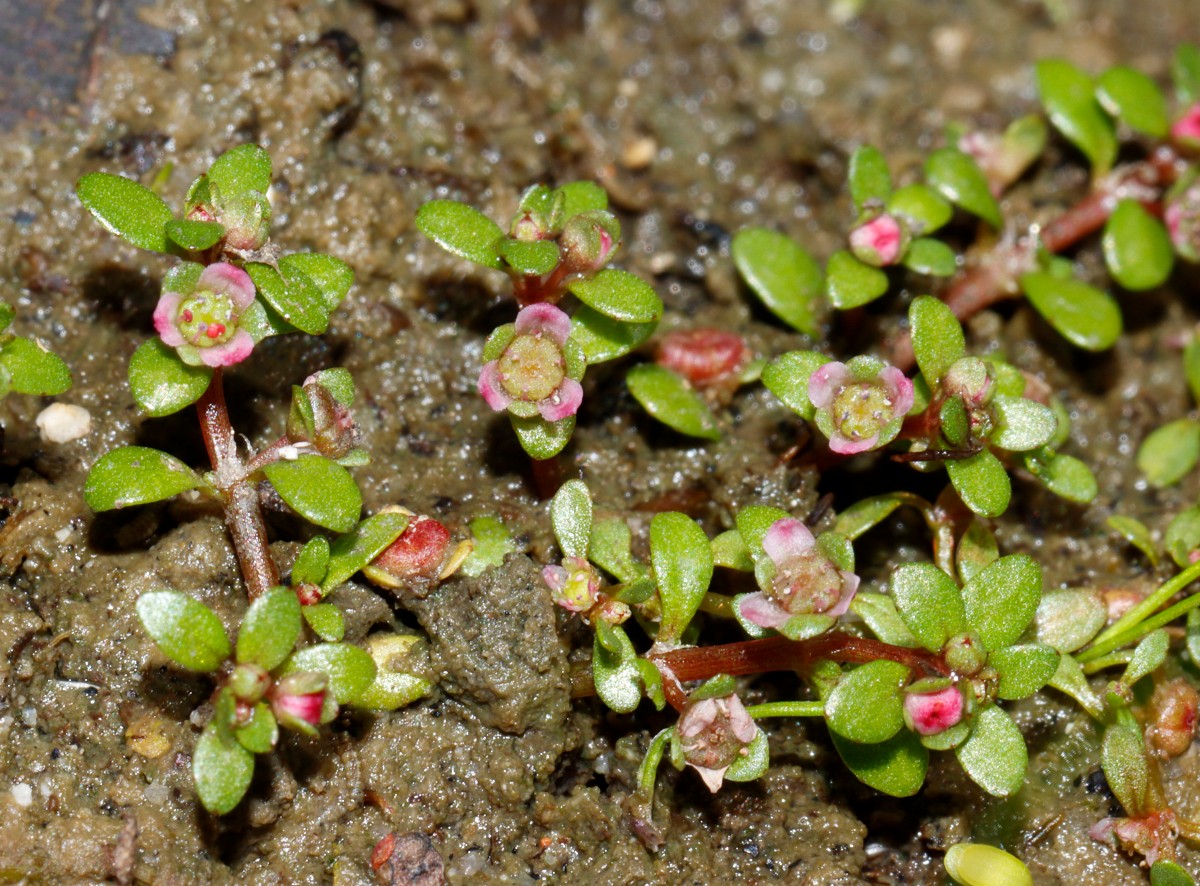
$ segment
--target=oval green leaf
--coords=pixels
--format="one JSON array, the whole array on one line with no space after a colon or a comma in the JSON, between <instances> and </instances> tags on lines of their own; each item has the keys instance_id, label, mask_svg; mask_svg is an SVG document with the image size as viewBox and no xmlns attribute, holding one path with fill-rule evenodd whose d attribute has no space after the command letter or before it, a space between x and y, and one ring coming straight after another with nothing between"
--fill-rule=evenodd
<instances>
[{"instance_id":1,"label":"oval green leaf","mask_svg":"<svg viewBox=\"0 0 1200 886\"><path fill-rule=\"evenodd\" d=\"M1102 242L1106 263L1113 276L1121 286L1133 291L1148 290L1162 285L1168 278L1173 267L1175 253L1168 233L1162 222L1152 216L1137 200L1125 199L1119 202L1105 225Z\"/></svg>"},{"instance_id":2,"label":"oval green leaf","mask_svg":"<svg viewBox=\"0 0 1200 886\"><path fill-rule=\"evenodd\" d=\"M856 212L861 213L868 203L885 201L892 192L892 183L890 173L885 158L879 150L869 145L862 145L851 155L848 173L848 184Z\"/></svg>"},{"instance_id":3,"label":"oval green leaf","mask_svg":"<svg viewBox=\"0 0 1200 886\"><path fill-rule=\"evenodd\" d=\"M163 500L188 490L205 486L203 479L178 459L160 451L143 447L130 446L118 448L107 453L98 460L89 473L84 490L85 501L95 511L99 512Z\"/></svg>"},{"instance_id":4,"label":"oval green leaf","mask_svg":"<svg viewBox=\"0 0 1200 886\"><path fill-rule=\"evenodd\" d=\"M922 295L913 300L908 312L914 356L923 376L931 387L936 386L951 365L965 355L965 338L961 324L947 305L933 296Z\"/></svg>"},{"instance_id":5,"label":"oval green leaf","mask_svg":"<svg viewBox=\"0 0 1200 886\"><path fill-rule=\"evenodd\" d=\"M639 277L625 271L610 268L601 271L592 277L578 280L569 284L568 288L583 303L603 315L627 323L645 323L656 322L661 317L663 309L662 302L651 286Z\"/></svg>"},{"instance_id":6,"label":"oval green leaf","mask_svg":"<svg viewBox=\"0 0 1200 886\"><path fill-rule=\"evenodd\" d=\"M893 737L903 726L903 688L910 678L909 667L893 661L877 660L857 667L845 674L825 700L825 716L830 730L851 741L868 744L877 744Z\"/></svg>"},{"instance_id":7,"label":"oval green leaf","mask_svg":"<svg viewBox=\"0 0 1200 886\"><path fill-rule=\"evenodd\" d=\"M915 795L923 786L928 765L929 751L921 743L917 735L907 730L902 730L887 741L876 744L862 744L850 741L832 732L831 737L841 758L858 779L871 788L894 797L907 797Z\"/></svg>"},{"instance_id":8,"label":"oval green leaf","mask_svg":"<svg viewBox=\"0 0 1200 886\"><path fill-rule=\"evenodd\" d=\"M376 675L376 665L369 653L359 647L345 643L324 643L299 650L287 660L281 675L302 672L313 672L326 674L329 680L328 691L338 704L353 704L372 685Z\"/></svg>"},{"instance_id":9,"label":"oval green leaf","mask_svg":"<svg viewBox=\"0 0 1200 886\"><path fill-rule=\"evenodd\" d=\"M997 694L999 698L1009 700L1024 698L1038 691L1052 678L1058 669L1059 653L1049 645L1037 644L1008 646L989 655L987 662L999 675Z\"/></svg>"},{"instance_id":10,"label":"oval green leaf","mask_svg":"<svg viewBox=\"0 0 1200 886\"><path fill-rule=\"evenodd\" d=\"M642 323L628 323L610 318L583 304L571 317L571 337L581 348L589 365L607 361L626 355L649 339L657 326L657 321Z\"/></svg>"},{"instance_id":11,"label":"oval green leaf","mask_svg":"<svg viewBox=\"0 0 1200 886\"><path fill-rule=\"evenodd\" d=\"M806 420L811 420L816 412L807 394L808 384L813 372L830 361L828 357L813 351L793 351L781 355L773 360L763 369L762 378L765 387L769 390L787 406Z\"/></svg>"},{"instance_id":12,"label":"oval green leaf","mask_svg":"<svg viewBox=\"0 0 1200 886\"><path fill-rule=\"evenodd\" d=\"M629 713L636 709L642 697L641 681L637 655L623 629L617 626L605 630L610 646L617 646L615 650L608 648L601 640L601 630L596 631L593 649L592 674L597 694L603 703L617 713Z\"/></svg>"},{"instance_id":13,"label":"oval green leaf","mask_svg":"<svg viewBox=\"0 0 1200 886\"><path fill-rule=\"evenodd\" d=\"M1028 761L1028 751L1020 731L1007 713L994 705L985 708L978 714L970 736L955 749L956 756L969 777L989 794L1000 797L1006 797L1016 792L1023 784Z\"/></svg>"},{"instance_id":14,"label":"oval green leaf","mask_svg":"<svg viewBox=\"0 0 1200 886\"><path fill-rule=\"evenodd\" d=\"M1114 66L1101 74L1096 83L1096 97L1107 112L1123 122L1135 131L1156 138L1162 138L1167 135L1169 127L1165 97L1153 80L1141 72L1126 66Z\"/></svg>"},{"instance_id":15,"label":"oval green leaf","mask_svg":"<svg viewBox=\"0 0 1200 886\"><path fill-rule=\"evenodd\" d=\"M652 417L675 430L689 436L711 440L719 440L721 435L715 418L702 397L680 376L672 371L656 364L642 364L631 369L626 376L626 383L632 395Z\"/></svg>"},{"instance_id":16,"label":"oval green leaf","mask_svg":"<svg viewBox=\"0 0 1200 886\"><path fill-rule=\"evenodd\" d=\"M236 644L236 658L239 664L254 663L268 671L275 670L292 652L301 631L301 607L295 592L291 588L279 586L270 589L251 604L241 623Z\"/></svg>"},{"instance_id":17,"label":"oval green leaf","mask_svg":"<svg viewBox=\"0 0 1200 886\"><path fill-rule=\"evenodd\" d=\"M952 484L962 500L974 513L984 517L997 517L1007 509L1011 496L1011 485L1004 466L990 450L985 449L970 457L946 462L946 469Z\"/></svg>"},{"instance_id":18,"label":"oval green leaf","mask_svg":"<svg viewBox=\"0 0 1200 886\"><path fill-rule=\"evenodd\" d=\"M973 158L954 148L942 148L931 155L926 161L925 172L929 183L951 202L989 223L994 228L999 229L1004 225L1000 209L990 190L986 177Z\"/></svg>"},{"instance_id":19,"label":"oval green leaf","mask_svg":"<svg viewBox=\"0 0 1200 886\"><path fill-rule=\"evenodd\" d=\"M350 531L340 536L330 545L328 561L321 584L323 594L328 594L373 560L405 531L410 519L408 514L390 511L373 515L363 520Z\"/></svg>"},{"instance_id":20,"label":"oval green leaf","mask_svg":"<svg viewBox=\"0 0 1200 886\"><path fill-rule=\"evenodd\" d=\"M1114 345L1122 330L1122 318L1116 301L1105 292L1074 279L1064 279L1047 272L1038 271L1021 275L1020 287L1034 308L1061 334L1075 346L1092 351L1104 350Z\"/></svg>"},{"instance_id":21,"label":"oval green leaf","mask_svg":"<svg viewBox=\"0 0 1200 886\"><path fill-rule=\"evenodd\" d=\"M557 243L549 240L523 241L503 237L497 244L497 253L512 269L523 275L532 276L540 276L548 273L559 264L560 252Z\"/></svg>"},{"instance_id":22,"label":"oval green leaf","mask_svg":"<svg viewBox=\"0 0 1200 886\"><path fill-rule=\"evenodd\" d=\"M314 524L338 532L348 532L356 527L362 506L361 494L355 482L346 469L328 459L312 454L304 454L293 460L276 461L262 470L283 500L296 512Z\"/></svg>"},{"instance_id":23,"label":"oval green leaf","mask_svg":"<svg viewBox=\"0 0 1200 886\"><path fill-rule=\"evenodd\" d=\"M1174 484L1192 471L1200 457L1200 422L1191 418L1183 418L1168 423L1152 431L1139 447L1136 458L1137 466L1155 488L1163 488Z\"/></svg>"},{"instance_id":24,"label":"oval green leaf","mask_svg":"<svg viewBox=\"0 0 1200 886\"><path fill-rule=\"evenodd\" d=\"M958 268L957 256L954 250L941 241L926 237L915 240L911 243L903 259L903 264L914 272L932 276L946 277L955 274Z\"/></svg>"},{"instance_id":25,"label":"oval green leaf","mask_svg":"<svg viewBox=\"0 0 1200 886\"><path fill-rule=\"evenodd\" d=\"M192 769L198 796L205 809L216 814L226 814L236 807L243 797L251 782L254 766L254 755L229 734L224 734L211 721L197 741L193 752Z\"/></svg>"},{"instance_id":26,"label":"oval green leaf","mask_svg":"<svg viewBox=\"0 0 1200 886\"><path fill-rule=\"evenodd\" d=\"M255 144L247 143L227 150L214 161L207 174L208 179L217 186L222 201L226 201L250 192L266 194L271 186L272 167L270 157L264 149Z\"/></svg>"},{"instance_id":27,"label":"oval green leaf","mask_svg":"<svg viewBox=\"0 0 1200 886\"><path fill-rule=\"evenodd\" d=\"M764 228L749 228L738 232L732 243L732 252L735 264L743 280L769 310L794 329L810 336L819 333L824 278L819 264L797 243L781 233Z\"/></svg>"},{"instance_id":28,"label":"oval green leaf","mask_svg":"<svg viewBox=\"0 0 1200 886\"><path fill-rule=\"evenodd\" d=\"M1096 100L1092 79L1085 73L1066 61L1059 59L1045 59L1036 64L1036 77L1042 101L1052 124L1087 157L1092 166L1093 177L1098 178L1108 173L1116 157L1118 144L1113 123Z\"/></svg>"},{"instance_id":29,"label":"oval green leaf","mask_svg":"<svg viewBox=\"0 0 1200 886\"><path fill-rule=\"evenodd\" d=\"M225 232L223 226L215 222L208 222L184 219L172 219L166 223L165 230L166 236L174 243L186 251L196 252L208 249L220 241Z\"/></svg>"},{"instance_id":30,"label":"oval green leaf","mask_svg":"<svg viewBox=\"0 0 1200 886\"><path fill-rule=\"evenodd\" d=\"M279 734L278 725L269 705L265 702L259 702L254 706L250 721L243 726L235 728L234 735L239 744L252 753L259 754L268 753L275 748Z\"/></svg>"},{"instance_id":31,"label":"oval green leaf","mask_svg":"<svg viewBox=\"0 0 1200 886\"><path fill-rule=\"evenodd\" d=\"M326 316L334 311L345 298L354 282L354 272L347 263L335 257L319 253L297 253L284 256L277 262L286 280L291 276L301 276L315 287L315 293L310 291L309 296L317 295Z\"/></svg>"},{"instance_id":32,"label":"oval green leaf","mask_svg":"<svg viewBox=\"0 0 1200 886\"><path fill-rule=\"evenodd\" d=\"M129 360L128 375L131 392L137 405L150 416L160 417L172 414L196 402L207 391L214 370L206 366L190 366L182 361L175 350L156 337L144 341Z\"/></svg>"},{"instance_id":33,"label":"oval green leaf","mask_svg":"<svg viewBox=\"0 0 1200 886\"><path fill-rule=\"evenodd\" d=\"M542 460L550 459L562 451L570 440L576 421L575 416L571 416L552 423L537 417L525 419L510 415L510 422L521 446L532 458Z\"/></svg>"},{"instance_id":34,"label":"oval green leaf","mask_svg":"<svg viewBox=\"0 0 1200 886\"><path fill-rule=\"evenodd\" d=\"M1026 451L1038 448L1049 442L1054 435L1057 427L1057 420L1052 410L1047 406L1025 398L1002 395L996 395L990 407L996 423L990 439L996 446L1009 451Z\"/></svg>"},{"instance_id":35,"label":"oval green leaf","mask_svg":"<svg viewBox=\"0 0 1200 886\"><path fill-rule=\"evenodd\" d=\"M136 609L143 626L164 655L184 668L200 672L216 671L230 655L232 650L221 621L208 607L185 594L173 591L159 591L144 594L137 600Z\"/></svg>"},{"instance_id":36,"label":"oval green leaf","mask_svg":"<svg viewBox=\"0 0 1200 886\"><path fill-rule=\"evenodd\" d=\"M829 258L826 269L827 296L832 305L841 310L847 310L863 306L873 301L885 293L888 287L888 276L880 269L867 265L855 258L849 251L837 251Z\"/></svg>"},{"instance_id":37,"label":"oval green leaf","mask_svg":"<svg viewBox=\"0 0 1200 886\"><path fill-rule=\"evenodd\" d=\"M592 529L592 500L587 486L582 480L572 479L562 485L552 499L550 507L551 524L560 549L564 557L587 558L588 554L589 540Z\"/></svg>"},{"instance_id":38,"label":"oval green leaf","mask_svg":"<svg viewBox=\"0 0 1200 886\"><path fill-rule=\"evenodd\" d=\"M977 633L986 649L995 651L1010 645L1020 638L1036 613L1042 594L1042 573L1038 562L1023 553L1002 557L976 574L962 589L966 621L969 627Z\"/></svg>"},{"instance_id":39,"label":"oval green leaf","mask_svg":"<svg viewBox=\"0 0 1200 886\"><path fill-rule=\"evenodd\" d=\"M901 216L907 221L914 236L925 237L944 226L952 218L953 208L937 191L925 184L916 183L898 189L887 201L888 213Z\"/></svg>"},{"instance_id":40,"label":"oval green leaf","mask_svg":"<svg viewBox=\"0 0 1200 886\"><path fill-rule=\"evenodd\" d=\"M483 266L499 270L504 267L497 253L497 246L504 233L498 225L473 207L458 202L445 200L435 200L421 206L416 215L415 224L420 231L448 252Z\"/></svg>"},{"instance_id":41,"label":"oval green leaf","mask_svg":"<svg viewBox=\"0 0 1200 886\"><path fill-rule=\"evenodd\" d=\"M665 646L677 643L698 609L712 579L713 563L711 546L704 532L695 521L681 513L669 512L655 515L650 524L650 545L651 563L659 590L662 613L656 644Z\"/></svg>"},{"instance_id":42,"label":"oval green leaf","mask_svg":"<svg viewBox=\"0 0 1200 886\"><path fill-rule=\"evenodd\" d=\"M70 370L64 361L46 348L39 342L23 337L14 337L6 344L0 345L0 371L7 372L9 385L12 392L38 396L51 396L60 394L71 388L72 378Z\"/></svg>"},{"instance_id":43,"label":"oval green leaf","mask_svg":"<svg viewBox=\"0 0 1200 886\"><path fill-rule=\"evenodd\" d=\"M175 217L168 205L152 191L138 183L120 176L97 172L85 175L77 181L76 192L80 200L105 229L141 248L162 253L168 252L171 248L164 228Z\"/></svg>"},{"instance_id":44,"label":"oval green leaf","mask_svg":"<svg viewBox=\"0 0 1200 886\"><path fill-rule=\"evenodd\" d=\"M962 632L966 626L964 602L959 588L947 574L932 564L903 564L894 571L892 581L892 594L897 609L907 628L920 645L932 652L939 652L950 637Z\"/></svg>"}]
</instances>

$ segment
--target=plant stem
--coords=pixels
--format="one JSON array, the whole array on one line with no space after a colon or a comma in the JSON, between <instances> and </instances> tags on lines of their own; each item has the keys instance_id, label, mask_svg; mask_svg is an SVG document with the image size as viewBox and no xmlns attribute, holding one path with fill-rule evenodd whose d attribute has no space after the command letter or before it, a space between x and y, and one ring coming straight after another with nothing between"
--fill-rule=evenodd
<instances>
[{"instance_id":1,"label":"plant stem","mask_svg":"<svg viewBox=\"0 0 1200 886\"><path fill-rule=\"evenodd\" d=\"M223 391L222 369L217 368L205 393L197 403L197 411L203 437L218 486L226 496L224 515L251 602L279 583L278 569L270 555L266 529L255 486L245 481L244 465L237 451L236 438L230 422Z\"/></svg>"},{"instance_id":2,"label":"plant stem","mask_svg":"<svg viewBox=\"0 0 1200 886\"><path fill-rule=\"evenodd\" d=\"M787 701L785 702L773 702L750 706L746 709L748 714L755 719L770 717L806 717L810 716L823 717L825 712L823 701Z\"/></svg>"}]
</instances>

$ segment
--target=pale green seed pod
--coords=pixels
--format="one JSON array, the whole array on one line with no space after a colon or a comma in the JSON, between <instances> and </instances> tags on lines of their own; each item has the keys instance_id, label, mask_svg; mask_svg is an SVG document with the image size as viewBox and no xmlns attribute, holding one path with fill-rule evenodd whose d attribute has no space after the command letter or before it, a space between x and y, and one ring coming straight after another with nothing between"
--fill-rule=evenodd
<instances>
[{"instance_id":1,"label":"pale green seed pod","mask_svg":"<svg viewBox=\"0 0 1200 886\"><path fill-rule=\"evenodd\" d=\"M983 844L959 843L950 848L944 859L945 869L955 881L963 886L1033 886L1033 880L1029 870L1021 860L1000 848Z\"/></svg>"}]
</instances>

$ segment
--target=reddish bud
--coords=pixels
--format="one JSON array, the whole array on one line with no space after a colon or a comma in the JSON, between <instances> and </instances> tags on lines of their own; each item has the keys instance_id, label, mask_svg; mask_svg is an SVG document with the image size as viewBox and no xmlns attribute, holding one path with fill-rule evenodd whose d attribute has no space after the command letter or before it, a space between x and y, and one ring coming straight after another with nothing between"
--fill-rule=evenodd
<instances>
[{"instance_id":1,"label":"reddish bud","mask_svg":"<svg viewBox=\"0 0 1200 886\"><path fill-rule=\"evenodd\" d=\"M1160 757L1178 757L1188 750L1194 738L1200 707L1200 694L1183 679L1179 678L1156 686L1149 705L1149 719L1146 736L1151 747Z\"/></svg>"},{"instance_id":2,"label":"reddish bud","mask_svg":"<svg viewBox=\"0 0 1200 886\"><path fill-rule=\"evenodd\" d=\"M749 351L742 337L732 332L711 328L700 328L669 333L659 343L655 359L658 364L679 374L695 386L702 387L721 383L736 375L749 360Z\"/></svg>"},{"instance_id":3,"label":"reddish bud","mask_svg":"<svg viewBox=\"0 0 1200 886\"><path fill-rule=\"evenodd\" d=\"M918 734L924 736L938 734L958 724L962 719L964 711L964 698L956 686L949 686L934 692L908 692L904 698L904 718L909 727Z\"/></svg>"},{"instance_id":4,"label":"reddish bud","mask_svg":"<svg viewBox=\"0 0 1200 886\"><path fill-rule=\"evenodd\" d=\"M294 588L296 594L299 601L302 606L307 606L319 604L323 598L320 587L313 583L301 583Z\"/></svg>"},{"instance_id":5,"label":"reddish bud","mask_svg":"<svg viewBox=\"0 0 1200 886\"><path fill-rule=\"evenodd\" d=\"M402 534L369 565L362 570L368 578L380 586L393 589L414 581L430 581L437 578L445 560L451 537L447 528L438 521L426 516L415 516Z\"/></svg>"}]
</instances>

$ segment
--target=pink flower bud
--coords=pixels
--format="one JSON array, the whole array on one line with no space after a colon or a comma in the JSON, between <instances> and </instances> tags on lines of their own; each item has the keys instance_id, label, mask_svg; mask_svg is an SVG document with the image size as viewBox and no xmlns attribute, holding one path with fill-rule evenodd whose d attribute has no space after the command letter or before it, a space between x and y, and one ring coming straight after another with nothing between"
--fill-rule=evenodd
<instances>
[{"instance_id":1,"label":"pink flower bud","mask_svg":"<svg viewBox=\"0 0 1200 886\"><path fill-rule=\"evenodd\" d=\"M364 574L377 585L392 589L403 587L413 583L429 582L437 578L445 560L451 538L449 530L440 522L427 516L414 516L402 534L363 570Z\"/></svg>"},{"instance_id":2,"label":"pink flower bud","mask_svg":"<svg viewBox=\"0 0 1200 886\"><path fill-rule=\"evenodd\" d=\"M558 605L572 612L588 612L598 603L601 579L593 566L585 559L573 557L564 557L561 566L547 564L542 573L543 579L550 589L553 601Z\"/></svg>"},{"instance_id":3,"label":"pink flower bud","mask_svg":"<svg viewBox=\"0 0 1200 886\"><path fill-rule=\"evenodd\" d=\"M309 735L314 734L321 721L326 699L328 679L325 675L311 672L303 672L289 675L278 681L272 690L270 700L273 713L280 725Z\"/></svg>"},{"instance_id":4,"label":"pink flower bud","mask_svg":"<svg viewBox=\"0 0 1200 886\"><path fill-rule=\"evenodd\" d=\"M663 337L658 346L656 354L656 363L681 375L697 388L721 384L737 374L749 359L749 350L741 336L729 331L710 328L699 328L691 330L672 332Z\"/></svg>"},{"instance_id":5,"label":"pink flower bud","mask_svg":"<svg viewBox=\"0 0 1200 886\"><path fill-rule=\"evenodd\" d=\"M1171 128L1171 137L1176 141L1191 148L1200 149L1200 101L1190 107L1181 118L1177 120Z\"/></svg>"},{"instance_id":6,"label":"pink flower bud","mask_svg":"<svg viewBox=\"0 0 1200 886\"><path fill-rule=\"evenodd\" d=\"M934 692L908 692L904 698L904 712L905 720L910 729L923 736L938 734L958 724L962 719L965 705L962 693L956 686L949 686Z\"/></svg>"},{"instance_id":7,"label":"pink flower bud","mask_svg":"<svg viewBox=\"0 0 1200 886\"><path fill-rule=\"evenodd\" d=\"M883 267L893 265L901 259L907 246L907 234L901 222L895 217L886 212L858 225L852 230L849 236L850 249L854 256L864 263L877 267Z\"/></svg>"}]
</instances>

